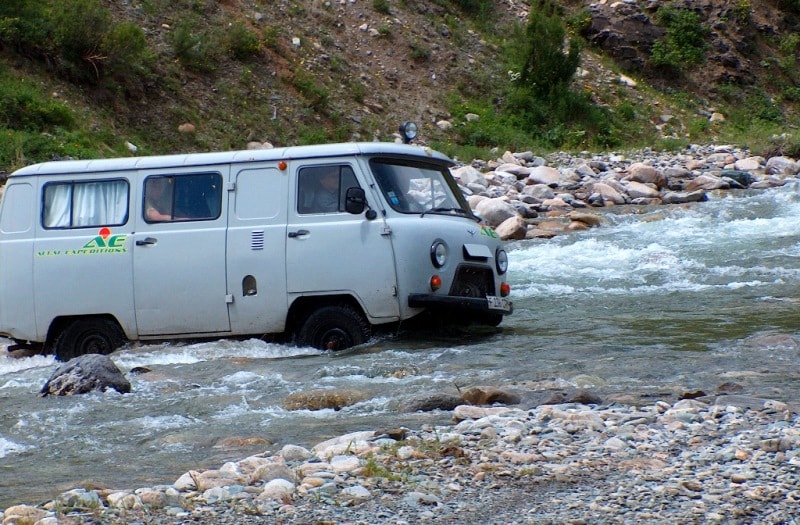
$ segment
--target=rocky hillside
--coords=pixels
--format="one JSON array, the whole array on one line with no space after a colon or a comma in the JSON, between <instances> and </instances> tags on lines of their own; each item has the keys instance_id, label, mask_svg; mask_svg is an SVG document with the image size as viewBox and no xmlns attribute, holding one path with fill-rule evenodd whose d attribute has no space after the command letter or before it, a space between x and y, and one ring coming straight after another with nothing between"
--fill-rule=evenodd
<instances>
[{"instance_id":1,"label":"rocky hillside","mask_svg":"<svg viewBox=\"0 0 800 525\"><path fill-rule=\"evenodd\" d=\"M505 60L532 7L521 0L185 0L167 3L152 0L104 1L114 24L128 23L143 30L147 53L146 64L117 65L116 74L101 75L112 68L101 53L85 53L80 59L95 67L98 77L77 81L49 55L0 44L0 70L36 82L79 115L78 121L104 138L98 154L124 153L125 142L136 146L138 154L242 148L253 141L278 145L330 141L388 139L402 120L412 119L422 124L421 139L452 154L463 138L458 132L464 121L458 110L477 100L490 107L504 104L502 88L514 77ZM793 67L798 51L798 8L787 0L661 1L561 1L564 19L587 42L575 88L590 94L595 103L630 115L631 137L712 140L725 128L708 124L712 116L723 122L733 112L765 113L768 120L789 126L794 122L800 83ZM693 67L653 66L651 58L654 43L678 36L658 16L660 6L684 7L697 14L703 27L703 63Z\"/></svg>"}]
</instances>

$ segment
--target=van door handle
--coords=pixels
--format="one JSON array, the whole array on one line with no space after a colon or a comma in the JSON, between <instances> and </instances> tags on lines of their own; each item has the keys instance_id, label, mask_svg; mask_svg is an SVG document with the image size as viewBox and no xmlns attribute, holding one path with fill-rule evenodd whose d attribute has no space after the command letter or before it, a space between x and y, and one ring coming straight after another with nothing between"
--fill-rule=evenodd
<instances>
[{"instance_id":1,"label":"van door handle","mask_svg":"<svg viewBox=\"0 0 800 525\"><path fill-rule=\"evenodd\" d=\"M153 245L157 244L157 238L147 237L142 240L138 240L134 243L138 246Z\"/></svg>"},{"instance_id":2,"label":"van door handle","mask_svg":"<svg viewBox=\"0 0 800 525\"><path fill-rule=\"evenodd\" d=\"M291 238L295 238L301 236L308 235L310 232L308 230L302 229L297 231L288 232L288 237Z\"/></svg>"}]
</instances>

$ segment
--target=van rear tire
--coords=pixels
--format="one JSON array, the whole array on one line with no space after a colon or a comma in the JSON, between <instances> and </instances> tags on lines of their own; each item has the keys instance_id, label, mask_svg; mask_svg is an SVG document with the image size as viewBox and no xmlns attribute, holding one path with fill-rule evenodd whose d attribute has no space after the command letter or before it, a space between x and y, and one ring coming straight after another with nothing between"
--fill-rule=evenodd
<instances>
[{"instance_id":1,"label":"van rear tire","mask_svg":"<svg viewBox=\"0 0 800 525\"><path fill-rule=\"evenodd\" d=\"M77 319L66 326L57 337L54 344L54 352L58 361L67 361L78 356L88 354L101 354L106 355L111 353L123 345L126 340L124 334L116 322L102 318Z\"/></svg>"},{"instance_id":2,"label":"van rear tire","mask_svg":"<svg viewBox=\"0 0 800 525\"><path fill-rule=\"evenodd\" d=\"M296 344L300 346L309 346L324 350L337 351L362 344L369 339L371 332L369 324L362 314L351 307L346 305L333 305L322 307L312 312L303 323L297 333Z\"/></svg>"}]
</instances>

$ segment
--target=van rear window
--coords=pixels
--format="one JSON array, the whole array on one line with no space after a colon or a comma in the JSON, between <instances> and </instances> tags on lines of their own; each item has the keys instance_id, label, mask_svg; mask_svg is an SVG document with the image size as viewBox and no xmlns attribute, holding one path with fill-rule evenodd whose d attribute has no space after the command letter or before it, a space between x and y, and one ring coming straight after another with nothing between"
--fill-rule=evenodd
<instances>
[{"instance_id":1,"label":"van rear window","mask_svg":"<svg viewBox=\"0 0 800 525\"><path fill-rule=\"evenodd\" d=\"M48 183L44 186L42 220L43 227L49 229L68 228L82 228L104 226L121 226L127 222L129 206L129 186L127 181L122 179L96 181L75 181Z\"/></svg>"}]
</instances>

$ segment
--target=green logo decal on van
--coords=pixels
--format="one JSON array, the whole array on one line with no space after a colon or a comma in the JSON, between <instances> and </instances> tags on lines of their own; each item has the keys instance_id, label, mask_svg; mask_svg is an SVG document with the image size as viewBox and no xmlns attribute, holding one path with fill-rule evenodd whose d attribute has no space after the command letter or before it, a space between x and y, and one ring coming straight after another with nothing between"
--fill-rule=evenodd
<instances>
[{"instance_id":1,"label":"green logo decal on van","mask_svg":"<svg viewBox=\"0 0 800 525\"><path fill-rule=\"evenodd\" d=\"M492 238L498 238L498 236L495 231L491 228L486 226L481 226L480 231L481 229L481 235L486 236Z\"/></svg>"},{"instance_id":2,"label":"green logo decal on van","mask_svg":"<svg viewBox=\"0 0 800 525\"><path fill-rule=\"evenodd\" d=\"M99 230L98 235L94 237L79 249L55 250L45 250L37 253L38 257L66 255L90 255L107 254L126 253L127 251L125 244L128 235L122 234L114 235L109 228L105 227Z\"/></svg>"}]
</instances>

